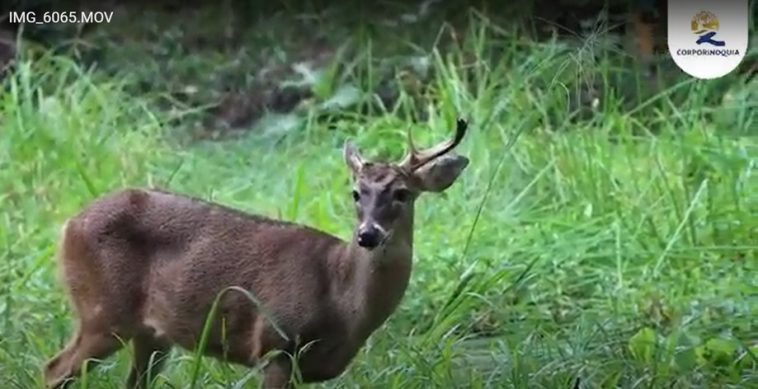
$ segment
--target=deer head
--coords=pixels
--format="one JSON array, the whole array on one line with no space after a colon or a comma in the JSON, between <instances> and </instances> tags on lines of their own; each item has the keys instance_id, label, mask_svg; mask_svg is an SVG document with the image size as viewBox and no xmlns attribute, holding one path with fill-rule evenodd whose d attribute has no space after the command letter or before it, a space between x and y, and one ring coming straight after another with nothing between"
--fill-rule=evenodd
<instances>
[{"instance_id":1,"label":"deer head","mask_svg":"<svg viewBox=\"0 0 758 389\"><path fill-rule=\"evenodd\" d=\"M385 244L401 226L412 226L414 202L422 192L442 192L454 182L469 163L467 158L450 152L461 142L467 128L467 122L458 118L454 137L427 149L419 150L415 148L410 129L408 133L408 153L399 163L372 162L365 160L351 141L346 141L343 152L346 164L351 170L354 184L352 194L356 209L358 221L355 233L358 245L368 250L372 250Z\"/></svg>"}]
</instances>

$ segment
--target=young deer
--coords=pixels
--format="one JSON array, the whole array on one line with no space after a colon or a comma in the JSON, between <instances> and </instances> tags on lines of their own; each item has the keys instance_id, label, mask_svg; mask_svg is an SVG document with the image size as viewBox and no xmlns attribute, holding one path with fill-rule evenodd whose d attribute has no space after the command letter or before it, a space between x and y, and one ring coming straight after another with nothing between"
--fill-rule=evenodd
<instances>
[{"instance_id":1,"label":"young deer","mask_svg":"<svg viewBox=\"0 0 758 389\"><path fill-rule=\"evenodd\" d=\"M294 354L303 382L321 382L341 375L368 337L388 318L404 295L412 267L414 202L421 192L440 192L450 187L469 163L468 158L449 152L461 142L468 125L459 119L454 137L427 150L417 151L408 132L409 152L402 162L395 164L365 161L350 141L346 141L343 152L355 184L352 194L359 220L351 243L309 227L267 219L196 199L157 190L128 189L99 198L67 222L63 230L59 257L62 275L78 317L78 327L70 343L43 367L47 387L63 387L79 373L86 360L106 358L131 339L134 353L127 386L143 388L149 384L146 377L155 375L172 344L191 350L199 346L202 330L217 294L232 285L249 291L262 307L240 291L222 294L203 353L223 360L253 367L270 351L283 350L263 366L265 387L290 387Z\"/></svg>"}]
</instances>

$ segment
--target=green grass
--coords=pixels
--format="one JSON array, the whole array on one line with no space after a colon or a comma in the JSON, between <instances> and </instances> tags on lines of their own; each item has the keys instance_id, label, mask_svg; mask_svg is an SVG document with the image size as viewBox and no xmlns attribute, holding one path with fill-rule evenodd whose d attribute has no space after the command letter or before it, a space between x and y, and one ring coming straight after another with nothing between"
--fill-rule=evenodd
<instances>
[{"instance_id":1,"label":"green grass","mask_svg":"<svg viewBox=\"0 0 758 389\"><path fill-rule=\"evenodd\" d=\"M458 150L472 161L460 180L443 195L427 195L417 206L415 266L408 292L395 314L371 338L345 374L323 387L514 387L518 388L609 387L755 387L758 383L758 282L758 217L756 83L736 74L712 83L676 77L662 90L629 98L621 85L640 82L624 54L601 46L585 48L600 55L579 54L564 42L526 42L480 13L471 13L465 42L458 49L426 50L433 71L426 93L427 119L414 125L404 118L422 107L403 95L398 111L367 114L351 108L337 114L313 108L305 111L286 133L252 131L236 139L183 146L169 137L182 127L181 116L155 102L160 93L133 93L141 69L114 74L88 70L63 55L24 59L5 81L0 106L0 376L12 388L41 387L40 365L60 349L72 330L71 314L57 278L54 257L57 234L63 220L100 194L128 185L154 185L210 199L251 212L305 223L347 239L353 225L347 170L340 149L346 137L353 137L367 155L398 159L404 150L404 130L411 124L419 145L447 137L458 114L470 119L471 131ZM176 350L155 385L188 386L197 370L198 387L255 387L257 373L206 358L199 362L192 352ZM358 85L363 90L374 84L380 71L373 60L384 42L411 38L368 35L358 46L355 63L333 82ZM124 350L87 374L78 387L101 388L121 387L128 371L129 350ZM590 80L600 95L596 108L573 101ZM521 133L512 149L505 146Z\"/></svg>"}]
</instances>

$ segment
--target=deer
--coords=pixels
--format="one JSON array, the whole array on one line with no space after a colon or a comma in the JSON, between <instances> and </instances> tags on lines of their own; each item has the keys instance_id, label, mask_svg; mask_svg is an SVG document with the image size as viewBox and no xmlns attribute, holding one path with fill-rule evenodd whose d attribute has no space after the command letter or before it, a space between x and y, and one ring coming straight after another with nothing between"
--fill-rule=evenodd
<instances>
[{"instance_id":1,"label":"deer","mask_svg":"<svg viewBox=\"0 0 758 389\"><path fill-rule=\"evenodd\" d=\"M43 364L44 383L47 388L63 388L80 376L85 363L98 363L131 343L133 354L126 384L130 388L146 388L160 371L171 348L177 347L237 365L260 368L263 388L286 388L331 380L343 374L369 337L388 319L403 298L412 274L414 203L423 192L440 193L450 187L469 164L469 159L452 151L462 141L468 125L466 121L458 118L453 137L424 150L416 149L409 128L406 154L398 163L366 160L350 138L345 140L341 151L352 184L351 197L357 219L349 242L310 226L248 213L211 201L156 188L128 187L100 196L63 223L57 251L58 269L76 318L74 334L64 348ZM232 286L246 293L220 293ZM209 318L215 300L217 315ZM199 346L207 327L204 348Z\"/></svg>"}]
</instances>

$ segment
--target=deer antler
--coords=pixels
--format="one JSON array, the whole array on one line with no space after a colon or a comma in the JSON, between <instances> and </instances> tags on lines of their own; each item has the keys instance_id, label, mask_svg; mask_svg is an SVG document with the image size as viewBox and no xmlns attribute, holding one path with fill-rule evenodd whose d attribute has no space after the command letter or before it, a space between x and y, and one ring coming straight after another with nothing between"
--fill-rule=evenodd
<instances>
[{"instance_id":1,"label":"deer antler","mask_svg":"<svg viewBox=\"0 0 758 389\"><path fill-rule=\"evenodd\" d=\"M438 144L430 148L422 150L417 150L414 145L410 128L407 133L408 135L408 153L399 165L411 173L431 161L447 153L458 145L464 137L468 124L465 120L458 118L456 124L456 128L454 137Z\"/></svg>"}]
</instances>

